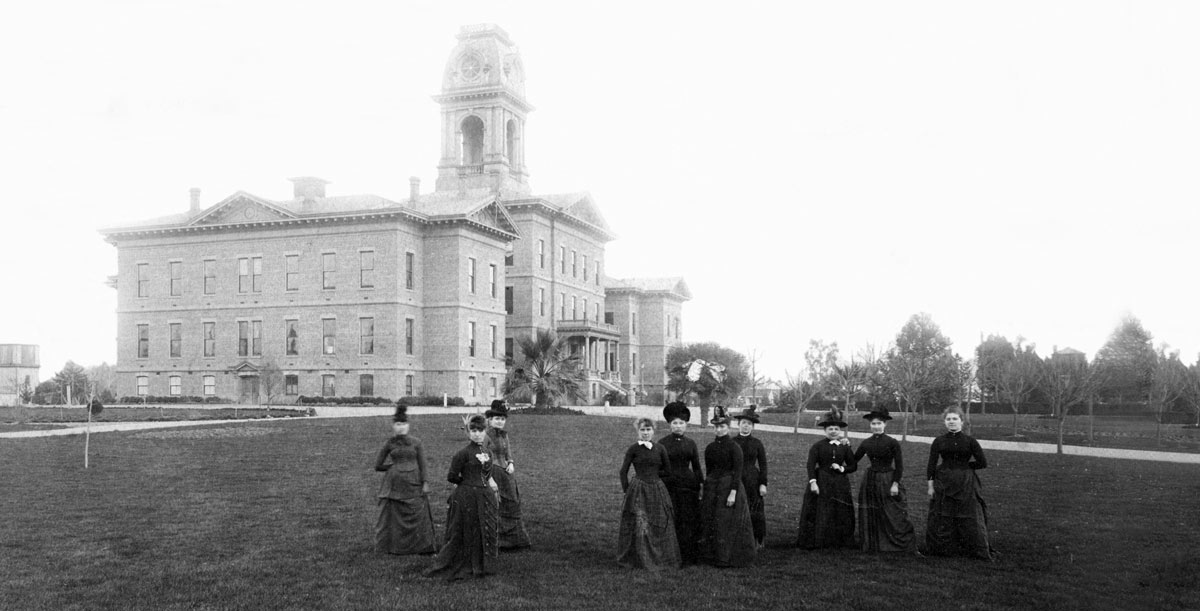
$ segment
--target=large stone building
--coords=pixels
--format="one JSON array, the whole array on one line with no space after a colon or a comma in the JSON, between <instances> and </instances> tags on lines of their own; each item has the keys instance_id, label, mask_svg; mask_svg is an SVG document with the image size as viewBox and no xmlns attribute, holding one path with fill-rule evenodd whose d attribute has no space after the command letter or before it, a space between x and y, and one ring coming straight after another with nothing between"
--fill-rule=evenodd
<instances>
[{"instance_id":1,"label":"large stone building","mask_svg":"<svg viewBox=\"0 0 1200 611\"><path fill-rule=\"evenodd\" d=\"M40 383L39 379L40 361L39 346L24 344L0 344L0 405L12 406L23 404L22 393L31 393Z\"/></svg>"},{"instance_id":2,"label":"large stone building","mask_svg":"<svg viewBox=\"0 0 1200 611\"><path fill-rule=\"evenodd\" d=\"M239 191L204 209L194 189L188 212L102 232L118 250L118 394L220 397L248 401L292 402L300 395L395 397L444 393L482 404L498 396L516 338L547 328L567 336L589 371L588 400L597 402L608 390L626 393L640 384L641 369L627 365L622 346L643 345L639 367L661 371L667 337L647 343L622 331L605 302L608 289L626 295L636 280L609 287L604 278L604 248L613 235L589 194L534 195L528 184L523 133L530 106L524 97L524 72L517 49L501 28L487 25L463 27L447 62L440 96L442 140L435 191L421 194L419 181L412 179L409 196L400 202L373 195L327 196L326 181L312 177L293 178L293 198L276 200ZM679 340L679 303L690 296L679 279L674 299L660 298L658 289L644 291L667 320L674 315L674 342Z\"/></svg>"}]
</instances>

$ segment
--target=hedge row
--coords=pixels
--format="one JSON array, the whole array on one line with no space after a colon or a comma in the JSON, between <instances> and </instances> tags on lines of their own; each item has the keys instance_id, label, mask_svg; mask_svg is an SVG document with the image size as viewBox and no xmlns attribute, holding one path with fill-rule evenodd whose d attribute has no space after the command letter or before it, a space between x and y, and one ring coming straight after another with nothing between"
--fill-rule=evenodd
<instances>
[{"instance_id":1,"label":"hedge row","mask_svg":"<svg viewBox=\"0 0 1200 611\"><path fill-rule=\"evenodd\" d=\"M391 400L384 397L355 396L345 397L308 396L300 395L295 403L302 405L371 405L392 404Z\"/></svg>"},{"instance_id":2,"label":"hedge row","mask_svg":"<svg viewBox=\"0 0 1200 611\"><path fill-rule=\"evenodd\" d=\"M396 403L397 405L412 406L443 406L443 398L440 396L407 396L399 399ZM461 397L449 397L446 402L448 406L453 406L460 407L466 405L465 399Z\"/></svg>"},{"instance_id":3,"label":"hedge row","mask_svg":"<svg viewBox=\"0 0 1200 611\"><path fill-rule=\"evenodd\" d=\"M143 403L166 404L227 404L235 402L228 399L214 396L210 397L190 396L151 396L122 396L117 402L118 404L135 406Z\"/></svg>"}]
</instances>

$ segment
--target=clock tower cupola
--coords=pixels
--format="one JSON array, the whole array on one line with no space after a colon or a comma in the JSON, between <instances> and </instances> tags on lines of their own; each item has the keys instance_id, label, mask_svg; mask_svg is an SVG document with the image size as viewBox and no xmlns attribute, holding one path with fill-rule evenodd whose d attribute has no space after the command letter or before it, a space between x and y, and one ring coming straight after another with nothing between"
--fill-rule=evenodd
<instances>
[{"instance_id":1,"label":"clock tower cupola","mask_svg":"<svg viewBox=\"0 0 1200 611\"><path fill-rule=\"evenodd\" d=\"M444 72L441 93L433 98L441 105L442 125L442 147L436 186L437 191L492 191L507 199L529 196L528 175L524 161L524 131L527 113L533 109L525 99L524 69L517 49L503 29L491 23L461 27L457 45L451 52Z\"/></svg>"}]
</instances>

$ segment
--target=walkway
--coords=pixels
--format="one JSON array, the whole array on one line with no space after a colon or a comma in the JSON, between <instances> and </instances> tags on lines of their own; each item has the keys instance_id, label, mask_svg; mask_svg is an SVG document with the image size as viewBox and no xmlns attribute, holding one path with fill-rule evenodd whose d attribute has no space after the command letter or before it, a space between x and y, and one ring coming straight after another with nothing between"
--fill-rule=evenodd
<instances>
[{"instance_id":1,"label":"walkway","mask_svg":"<svg viewBox=\"0 0 1200 611\"><path fill-rule=\"evenodd\" d=\"M1067 455L1194 464L1200 464L1200 454L1109 448L1099 448L1064 445L1063 452ZM90 428L93 433L254 422L257 424L302 421L303 417L256 419L148 422L125 422L94 424ZM581 406L572 408L590 415L631 418L646 417L661 419L661 408L648 406ZM316 418L331 418L389 416L395 412L393 407L315 407ZM1058 448L1053 444L980 440L980 444L984 449L1049 454L1055 454ZM26 438L85 434L85 426L0 433L0 439ZM413 415L432 414L465 414L483 412L483 407L409 407L409 413ZM793 427L763 424L756 427L759 432L791 433ZM933 442L934 437L909 435L907 441L927 444ZM812 428L800 428L798 434L824 436L824 430ZM692 426L700 426L699 409L693 411ZM868 433L850 432L850 438L868 438Z\"/></svg>"}]
</instances>

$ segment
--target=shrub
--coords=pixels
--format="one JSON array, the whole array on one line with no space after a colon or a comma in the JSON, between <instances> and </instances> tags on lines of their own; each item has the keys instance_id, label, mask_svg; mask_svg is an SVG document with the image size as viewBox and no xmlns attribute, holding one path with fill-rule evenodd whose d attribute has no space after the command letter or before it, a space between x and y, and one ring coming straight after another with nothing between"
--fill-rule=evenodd
<instances>
[{"instance_id":1,"label":"shrub","mask_svg":"<svg viewBox=\"0 0 1200 611\"><path fill-rule=\"evenodd\" d=\"M442 396L407 396L399 399L396 404L410 407L415 406L441 406L443 402ZM449 397L446 403L450 406L462 407L466 405L465 399L461 397Z\"/></svg>"}]
</instances>

